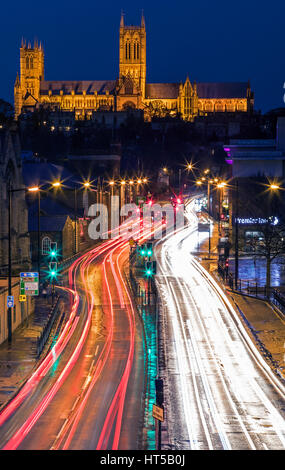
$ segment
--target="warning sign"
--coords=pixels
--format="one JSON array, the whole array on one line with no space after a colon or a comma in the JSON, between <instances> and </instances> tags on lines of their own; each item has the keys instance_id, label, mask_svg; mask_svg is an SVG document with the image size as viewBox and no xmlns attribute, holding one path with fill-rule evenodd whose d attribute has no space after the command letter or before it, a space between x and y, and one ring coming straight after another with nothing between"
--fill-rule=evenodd
<instances>
[{"instance_id":1,"label":"warning sign","mask_svg":"<svg viewBox=\"0 0 285 470\"><path fill-rule=\"evenodd\" d=\"M153 409L152 416L156 419L162 422L164 421L164 411L163 407L161 407L155 404L153 404Z\"/></svg>"}]
</instances>

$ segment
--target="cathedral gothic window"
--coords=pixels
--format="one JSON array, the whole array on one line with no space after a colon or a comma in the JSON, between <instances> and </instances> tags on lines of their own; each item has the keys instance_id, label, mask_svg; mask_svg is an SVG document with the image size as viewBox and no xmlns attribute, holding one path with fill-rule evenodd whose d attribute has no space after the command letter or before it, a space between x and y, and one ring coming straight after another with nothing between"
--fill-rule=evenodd
<instances>
[{"instance_id":1,"label":"cathedral gothic window","mask_svg":"<svg viewBox=\"0 0 285 470\"><path fill-rule=\"evenodd\" d=\"M125 48L126 48L125 52L126 56L126 60L130 60L131 58L131 45L130 40L127 40L126 43Z\"/></svg>"},{"instance_id":2,"label":"cathedral gothic window","mask_svg":"<svg viewBox=\"0 0 285 470\"><path fill-rule=\"evenodd\" d=\"M134 57L135 60L138 60L139 58L139 45L138 41L135 41L133 45Z\"/></svg>"},{"instance_id":3,"label":"cathedral gothic window","mask_svg":"<svg viewBox=\"0 0 285 470\"><path fill-rule=\"evenodd\" d=\"M26 60L26 69L33 69L33 59L32 57L28 57L27 55Z\"/></svg>"}]
</instances>

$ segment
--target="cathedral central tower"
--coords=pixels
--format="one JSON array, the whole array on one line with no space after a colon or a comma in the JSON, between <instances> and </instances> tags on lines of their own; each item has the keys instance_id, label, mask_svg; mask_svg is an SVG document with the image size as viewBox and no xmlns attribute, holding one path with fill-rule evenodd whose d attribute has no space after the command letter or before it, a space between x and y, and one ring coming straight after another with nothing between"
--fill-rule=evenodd
<instances>
[{"instance_id":1,"label":"cathedral central tower","mask_svg":"<svg viewBox=\"0 0 285 470\"><path fill-rule=\"evenodd\" d=\"M142 99L145 98L146 64L146 33L144 16L142 15L140 26L126 26L124 22L124 16L122 13L120 27L119 52L119 80L120 86L124 85L126 94L131 95L140 92Z\"/></svg>"}]
</instances>

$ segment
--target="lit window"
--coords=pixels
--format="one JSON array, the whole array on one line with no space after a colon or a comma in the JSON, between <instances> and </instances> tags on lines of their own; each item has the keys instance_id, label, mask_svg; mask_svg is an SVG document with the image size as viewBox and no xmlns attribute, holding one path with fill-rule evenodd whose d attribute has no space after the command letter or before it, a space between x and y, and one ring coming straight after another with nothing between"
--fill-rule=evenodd
<instances>
[{"instance_id":1,"label":"lit window","mask_svg":"<svg viewBox=\"0 0 285 470\"><path fill-rule=\"evenodd\" d=\"M42 254L44 255L50 252L51 244L51 239L48 237L44 237L42 240Z\"/></svg>"}]
</instances>

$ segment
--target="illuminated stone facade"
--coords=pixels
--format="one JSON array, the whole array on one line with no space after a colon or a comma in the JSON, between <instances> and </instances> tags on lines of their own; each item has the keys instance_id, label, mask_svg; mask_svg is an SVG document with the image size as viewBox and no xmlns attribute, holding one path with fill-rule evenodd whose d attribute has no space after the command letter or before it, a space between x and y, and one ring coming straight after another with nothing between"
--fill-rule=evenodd
<instances>
[{"instance_id":1,"label":"illuminated stone facade","mask_svg":"<svg viewBox=\"0 0 285 470\"><path fill-rule=\"evenodd\" d=\"M253 95L249 83L191 83L187 76L185 83L146 83L146 33L144 16L141 17L141 26L126 26L122 15L120 24L119 39L119 76L118 80L102 81L44 81L44 54L42 45L35 42L33 47L22 40L20 51L20 78L17 74L14 90L15 100L15 114L17 118L23 109L33 109L44 103L57 106L64 111L74 111L77 119L91 119L93 111L121 111L130 107L144 110L146 119L150 119L154 116L176 115L180 114L184 120L192 120L196 115L217 112L251 112L253 108Z\"/></svg>"}]
</instances>

